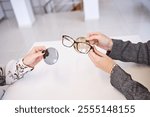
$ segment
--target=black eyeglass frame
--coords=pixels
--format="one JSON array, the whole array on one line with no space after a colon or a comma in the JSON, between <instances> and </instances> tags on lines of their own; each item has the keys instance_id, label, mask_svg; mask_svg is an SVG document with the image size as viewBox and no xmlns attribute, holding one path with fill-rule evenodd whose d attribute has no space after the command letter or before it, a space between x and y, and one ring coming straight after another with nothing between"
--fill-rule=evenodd
<instances>
[{"instance_id":1,"label":"black eyeglass frame","mask_svg":"<svg viewBox=\"0 0 150 117\"><path fill-rule=\"evenodd\" d=\"M74 47L79 53L85 54L89 53L89 52L92 48L94 50L93 46L90 45L86 39L86 42L78 42L76 41L71 37L67 35L62 35L62 40L62 44L66 47L70 47L70 49L73 45ZM82 44L81 43L87 44L90 48L89 49L86 53L80 51L78 47L78 44ZM72 45L68 46L63 43L64 41L63 40L65 39L69 40L68 41L72 40L73 41ZM74 45L77 44L77 46L76 49ZM70 39L70 40L66 39L68 38ZM79 38L80 38L80 37L79 36ZM77 37L77 39L78 39L78 38Z\"/></svg>"}]
</instances>

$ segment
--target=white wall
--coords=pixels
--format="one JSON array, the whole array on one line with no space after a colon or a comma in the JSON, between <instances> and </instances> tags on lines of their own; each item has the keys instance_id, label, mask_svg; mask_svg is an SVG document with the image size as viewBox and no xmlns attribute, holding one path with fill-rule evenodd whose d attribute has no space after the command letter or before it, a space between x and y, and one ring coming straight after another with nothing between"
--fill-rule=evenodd
<instances>
[{"instance_id":1,"label":"white wall","mask_svg":"<svg viewBox=\"0 0 150 117\"><path fill-rule=\"evenodd\" d=\"M1 20L4 16L3 10L2 9L0 5L0 18Z\"/></svg>"},{"instance_id":2,"label":"white wall","mask_svg":"<svg viewBox=\"0 0 150 117\"><path fill-rule=\"evenodd\" d=\"M11 3L16 17L19 27L27 27L32 26L32 25L35 20L35 19L31 5L30 0L11 0Z\"/></svg>"}]
</instances>

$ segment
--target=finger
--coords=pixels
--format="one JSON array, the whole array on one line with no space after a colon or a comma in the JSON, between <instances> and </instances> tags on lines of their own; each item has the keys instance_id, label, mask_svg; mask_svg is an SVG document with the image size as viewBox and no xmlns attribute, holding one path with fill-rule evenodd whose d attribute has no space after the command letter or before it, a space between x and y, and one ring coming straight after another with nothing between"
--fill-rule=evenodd
<instances>
[{"instance_id":1,"label":"finger","mask_svg":"<svg viewBox=\"0 0 150 117\"><path fill-rule=\"evenodd\" d=\"M42 57L43 59L44 52L43 54L40 50L40 52L35 53L32 55L33 59L35 59L39 57Z\"/></svg>"},{"instance_id":2,"label":"finger","mask_svg":"<svg viewBox=\"0 0 150 117\"><path fill-rule=\"evenodd\" d=\"M98 40L99 38L98 34L97 36L92 36L87 38L87 40L90 44L94 45L98 45L99 44Z\"/></svg>"},{"instance_id":3,"label":"finger","mask_svg":"<svg viewBox=\"0 0 150 117\"><path fill-rule=\"evenodd\" d=\"M97 32L92 32L88 34L89 37L95 35L99 35L101 33Z\"/></svg>"},{"instance_id":4,"label":"finger","mask_svg":"<svg viewBox=\"0 0 150 117\"><path fill-rule=\"evenodd\" d=\"M96 52L90 51L89 56L91 60L96 66L103 61L102 58L104 57L101 57L98 55L94 53Z\"/></svg>"},{"instance_id":5,"label":"finger","mask_svg":"<svg viewBox=\"0 0 150 117\"><path fill-rule=\"evenodd\" d=\"M46 50L46 47L44 46L37 46L35 47L34 48L34 49L36 52Z\"/></svg>"},{"instance_id":6,"label":"finger","mask_svg":"<svg viewBox=\"0 0 150 117\"><path fill-rule=\"evenodd\" d=\"M39 56L36 60L36 63L40 62L43 58L41 55L40 58Z\"/></svg>"},{"instance_id":7,"label":"finger","mask_svg":"<svg viewBox=\"0 0 150 117\"><path fill-rule=\"evenodd\" d=\"M33 47L31 51L29 52L33 54L34 53L36 53L40 51L46 50L45 46L37 46Z\"/></svg>"},{"instance_id":8,"label":"finger","mask_svg":"<svg viewBox=\"0 0 150 117\"><path fill-rule=\"evenodd\" d=\"M95 63L96 63L95 57L94 54L96 54L92 51L90 51L88 55L92 62Z\"/></svg>"},{"instance_id":9,"label":"finger","mask_svg":"<svg viewBox=\"0 0 150 117\"><path fill-rule=\"evenodd\" d=\"M88 37L86 41L90 43L92 45L93 45L97 44L97 40L89 40L89 39Z\"/></svg>"},{"instance_id":10,"label":"finger","mask_svg":"<svg viewBox=\"0 0 150 117\"><path fill-rule=\"evenodd\" d=\"M39 63L42 59L44 57L41 56L39 57L37 57L34 61L32 65L33 67Z\"/></svg>"},{"instance_id":11,"label":"finger","mask_svg":"<svg viewBox=\"0 0 150 117\"><path fill-rule=\"evenodd\" d=\"M100 38L100 36L98 35L95 35L91 36L87 39L92 40L99 40Z\"/></svg>"},{"instance_id":12,"label":"finger","mask_svg":"<svg viewBox=\"0 0 150 117\"><path fill-rule=\"evenodd\" d=\"M97 59L101 57L98 52L97 54L94 49L94 51L91 50L89 53L89 54L92 58Z\"/></svg>"},{"instance_id":13,"label":"finger","mask_svg":"<svg viewBox=\"0 0 150 117\"><path fill-rule=\"evenodd\" d=\"M97 55L102 57L106 56L106 55L97 50L94 46L93 48L93 52Z\"/></svg>"}]
</instances>

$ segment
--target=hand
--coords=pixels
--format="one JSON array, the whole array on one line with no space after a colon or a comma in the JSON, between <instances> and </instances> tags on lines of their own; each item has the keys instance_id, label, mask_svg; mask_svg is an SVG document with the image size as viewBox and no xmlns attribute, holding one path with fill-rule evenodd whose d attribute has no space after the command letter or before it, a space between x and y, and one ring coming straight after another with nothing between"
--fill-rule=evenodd
<instances>
[{"instance_id":1,"label":"hand","mask_svg":"<svg viewBox=\"0 0 150 117\"><path fill-rule=\"evenodd\" d=\"M107 51L111 51L113 44L112 39L111 39L103 34L99 33L90 33L88 36L87 40L91 43L89 44L96 45L101 48L105 49Z\"/></svg>"},{"instance_id":2,"label":"hand","mask_svg":"<svg viewBox=\"0 0 150 117\"><path fill-rule=\"evenodd\" d=\"M89 56L91 60L96 66L97 67L110 74L112 70L116 63L109 57L106 55L100 52L99 52L95 47L93 51L92 49L89 53Z\"/></svg>"},{"instance_id":3,"label":"hand","mask_svg":"<svg viewBox=\"0 0 150 117\"><path fill-rule=\"evenodd\" d=\"M42 60L44 53L41 52L44 50L45 50L47 49L43 46L35 46L37 47L33 47L31 51L23 58L23 63L28 66L34 68L34 66L40 62Z\"/></svg>"}]
</instances>

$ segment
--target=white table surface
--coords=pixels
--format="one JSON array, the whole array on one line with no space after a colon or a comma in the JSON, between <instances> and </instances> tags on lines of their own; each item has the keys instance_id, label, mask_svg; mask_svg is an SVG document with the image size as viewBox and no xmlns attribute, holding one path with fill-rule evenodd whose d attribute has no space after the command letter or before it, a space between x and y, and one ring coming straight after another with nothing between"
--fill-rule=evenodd
<instances>
[{"instance_id":1,"label":"white table surface","mask_svg":"<svg viewBox=\"0 0 150 117\"><path fill-rule=\"evenodd\" d=\"M107 100L111 99L112 100L118 100L125 99L124 96L113 87L112 87L110 83L110 79L108 74L95 67L93 63L92 63L87 55L80 54L75 51L74 48L67 48L62 45L61 41L56 41L52 42L37 42L32 46L39 45L44 45L47 47L53 47L57 49L59 53L59 59L56 64L52 65L48 65L43 61L42 61L37 65L33 71L25 75L24 78L18 81L9 87L3 98L4 99L39 99L46 99L51 100L58 99L69 100L76 99L99 100L103 99ZM150 68L148 66L140 65L132 63L125 63L118 61L116 61L123 69L132 75L132 78L142 83L143 84L150 90L150 80L149 76L150 72ZM135 36L131 37L133 36L125 38L130 39L137 41L140 41L138 37Z\"/></svg>"}]
</instances>

